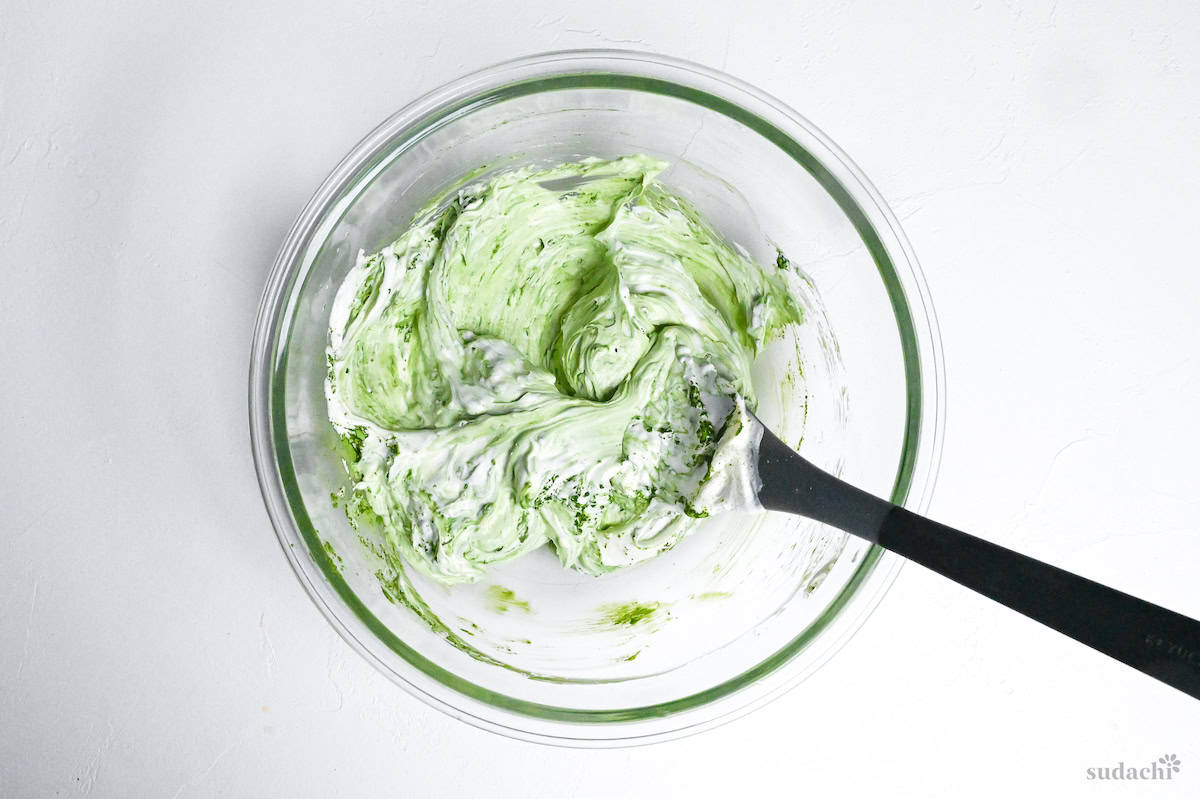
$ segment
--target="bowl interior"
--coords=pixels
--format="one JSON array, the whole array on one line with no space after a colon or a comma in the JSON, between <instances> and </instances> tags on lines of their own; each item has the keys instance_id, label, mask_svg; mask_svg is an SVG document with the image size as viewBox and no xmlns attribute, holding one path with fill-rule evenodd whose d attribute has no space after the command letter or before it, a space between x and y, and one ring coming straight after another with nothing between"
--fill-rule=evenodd
<instances>
[{"instance_id":1,"label":"bowl interior","mask_svg":"<svg viewBox=\"0 0 1200 799\"><path fill-rule=\"evenodd\" d=\"M271 433L279 475L296 535L284 543L302 548L325 582L325 607L391 674L457 708L462 700L519 715L576 722L630 722L690 710L730 695L781 668L800 669L821 659L821 633L869 578L879 550L812 521L764 512L710 518L678 547L653 561L598 579L563 569L548 550L496 567L481 583L447 588L429 582L379 552L372 529L355 529L330 496L347 485L336 436L327 419L323 385L330 303L359 249L373 252L400 235L418 209L458 184L510 167L644 152L672 163L661 181L693 202L725 236L765 264L782 251L794 266L789 284L807 312L805 322L760 358L755 377L763 419L812 461L871 492L904 501L915 445L912 349L877 257L861 236L862 220L854 220L809 151L736 105L680 84L632 76L575 74L501 85L448 105L371 145L318 217L295 256L276 323L270 387Z\"/></svg>"}]
</instances>

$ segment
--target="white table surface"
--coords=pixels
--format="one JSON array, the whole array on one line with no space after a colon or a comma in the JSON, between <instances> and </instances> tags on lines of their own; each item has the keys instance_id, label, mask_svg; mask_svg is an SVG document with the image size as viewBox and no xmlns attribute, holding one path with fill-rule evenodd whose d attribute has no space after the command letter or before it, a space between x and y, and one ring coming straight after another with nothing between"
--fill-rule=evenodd
<instances>
[{"instance_id":1,"label":"white table surface","mask_svg":"<svg viewBox=\"0 0 1200 799\"><path fill-rule=\"evenodd\" d=\"M1200 291L1200 6L1187 3L992 2L952 4L693 0L674 14L644 0L569 5L559 2L175 3L65 3L0 0L0 704L0 796L672 796L1200 796L1200 704L912 565L852 642L812 678L772 706L702 736L637 750L566 751L512 741L457 723L396 688L343 643L310 603L284 561L262 506L249 454L245 389L251 327L261 285L287 226L332 165L369 129L408 100L471 68L549 48L612 46L659 51L725 69L784 99L824 129L856 159L899 214L923 264L944 333L949 403L944 458L932 513L943 520L1199 618ZM1171 783L1140 785L1086 780L1087 767L1144 763L1170 752L1183 762Z\"/></svg>"}]
</instances>

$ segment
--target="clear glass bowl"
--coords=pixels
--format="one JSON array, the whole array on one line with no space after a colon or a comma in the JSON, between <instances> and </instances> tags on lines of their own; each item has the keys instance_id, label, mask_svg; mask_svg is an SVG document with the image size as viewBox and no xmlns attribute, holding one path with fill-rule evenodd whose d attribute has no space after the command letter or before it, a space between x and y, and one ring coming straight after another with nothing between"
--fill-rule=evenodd
<instances>
[{"instance_id":1,"label":"clear glass bowl","mask_svg":"<svg viewBox=\"0 0 1200 799\"><path fill-rule=\"evenodd\" d=\"M399 574L370 553L331 498L347 481L322 395L329 305L358 250L375 251L402 233L414 211L466 177L528 163L553 164L585 157L646 153L672 162L662 181L695 203L724 234L761 261L774 261L778 248L798 267L792 287L812 310L795 334L761 357L755 376L763 418L813 461L866 489L921 512L927 506L937 470L942 432L943 368L936 321L921 271L893 215L853 163L815 127L778 101L721 73L661 56L615 50L550 53L508 62L459 79L407 106L366 137L327 178L288 234L264 292L254 337L250 378L251 439L260 486L282 548L312 599L343 638L399 685L459 719L515 737L571 745L629 745L697 732L759 706L813 673L859 627L895 578L899 558L808 520L768 513L716 517L659 559L599 579L567 571L546 551L498 567L481 583L448 589Z\"/></svg>"}]
</instances>

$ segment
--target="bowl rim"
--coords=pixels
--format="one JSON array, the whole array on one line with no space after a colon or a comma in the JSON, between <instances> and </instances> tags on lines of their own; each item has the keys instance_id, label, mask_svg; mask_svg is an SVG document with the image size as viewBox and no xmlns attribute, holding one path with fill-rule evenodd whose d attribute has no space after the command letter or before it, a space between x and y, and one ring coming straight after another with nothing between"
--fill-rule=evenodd
<instances>
[{"instance_id":1,"label":"bowl rim","mask_svg":"<svg viewBox=\"0 0 1200 799\"><path fill-rule=\"evenodd\" d=\"M938 471L944 430L945 380L940 333L924 275L896 217L858 167L821 131L781 101L738 79L694 63L652 53L623 50L558 50L514 59L472 72L429 92L390 116L352 148L316 191L294 223L278 253L259 304L251 353L249 389L250 438L257 478L272 525L295 574L318 609L352 647L396 683L431 706L474 725L520 739L574 746L624 746L681 737L737 718L788 691L825 663L862 625L895 579L903 559L872 544L848 583L810 626L761 663L708 689L656 705L603 711L562 708L520 700L476 685L423 658L387 629L348 587L323 547L299 497L282 424L287 349L278 345L295 309L287 307L305 268L337 220L333 213L375 174L431 130L485 102L568 88L603 88L653 92L691 101L737 120L774 143L815 177L851 220L875 262L895 313L904 361L908 404L903 448L891 500L921 512L927 508ZM804 671L788 675L784 667L823 634L827 635L824 648ZM399 656L413 672L400 673L385 658L388 651Z\"/></svg>"}]
</instances>

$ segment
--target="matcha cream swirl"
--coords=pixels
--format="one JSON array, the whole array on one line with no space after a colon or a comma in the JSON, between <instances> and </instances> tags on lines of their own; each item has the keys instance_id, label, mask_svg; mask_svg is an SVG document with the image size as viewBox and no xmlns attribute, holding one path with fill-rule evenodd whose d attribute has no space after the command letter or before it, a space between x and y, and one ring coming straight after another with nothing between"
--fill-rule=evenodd
<instances>
[{"instance_id":1,"label":"matcha cream swirl","mask_svg":"<svg viewBox=\"0 0 1200 799\"><path fill-rule=\"evenodd\" d=\"M550 543L563 565L597 575L647 559L677 544L703 516L754 503L756 433L744 410L755 405L750 366L771 335L801 318L778 268L760 266L731 247L694 209L654 180L667 165L646 155L509 171L457 191L449 202L422 213L398 240L368 258L361 253L336 296L331 314L327 399L331 422L354 449L349 464L358 505L377 518L388 545L427 576L446 584L477 580L488 567Z\"/></svg>"}]
</instances>

